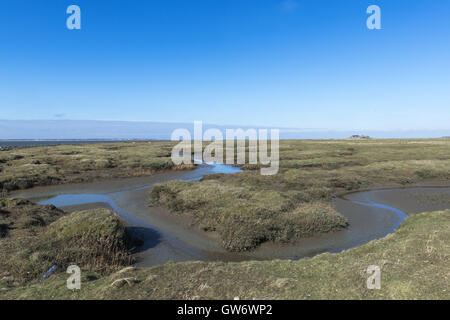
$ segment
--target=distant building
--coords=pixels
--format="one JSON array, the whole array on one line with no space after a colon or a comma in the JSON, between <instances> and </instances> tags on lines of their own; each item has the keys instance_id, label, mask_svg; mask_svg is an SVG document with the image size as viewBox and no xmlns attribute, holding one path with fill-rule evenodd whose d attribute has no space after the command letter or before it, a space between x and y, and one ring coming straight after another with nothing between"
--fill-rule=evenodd
<instances>
[{"instance_id":1,"label":"distant building","mask_svg":"<svg viewBox=\"0 0 450 320\"><path fill-rule=\"evenodd\" d=\"M371 137L370 136L362 135L353 135L348 138L350 139L371 139Z\"/></svg>"}]
</instances>

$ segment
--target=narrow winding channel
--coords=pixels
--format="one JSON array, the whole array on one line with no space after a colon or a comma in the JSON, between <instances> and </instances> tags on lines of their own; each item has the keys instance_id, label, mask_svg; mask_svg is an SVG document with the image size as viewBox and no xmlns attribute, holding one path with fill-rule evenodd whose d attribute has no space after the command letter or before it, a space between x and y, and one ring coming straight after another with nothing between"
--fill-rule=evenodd
<instances>
[{"instance_id":1,"label":"narrow winding channel","mask_svg":"<svg viewBox=\"0 0 450 320\"><path fill-rule=\"evenodd\" d=\"M407 216L407 212L413 214L415 210L409 208L411 192L403 189L393 189L358 192L338 197L334 200L334 207L349 220L349 227L341 231L300 240L294 244L284 245L265 243L250 253L229 253L221 247L216 235L203 232L188 224L187 220L175 219L163 209L148 206L148 194L151 187L156 183L173 180L198 181L205 175L217 173L232 174L241 172L240 168L227 165L220 165L212 163L203 163L191 171L179 171L158 174L148 177L117 179L88 183L38 187L13 193L14 197L28 198L41 204L51 204L69 211L95 207L110 207L145 241L136 254L138 265L145 266L160 265L170 261L188 261L192 260L211 261L233 261L279 259L290 259L294 260L326 252L339 252L385 236L397 229ZM414 191L420 194L427 193L446 192L450 197L450 188L435 188ZM446 204L440 204L436 209L450 207ZM401 204L405 209L393 205Z\"/></svg>"}]
</instances>

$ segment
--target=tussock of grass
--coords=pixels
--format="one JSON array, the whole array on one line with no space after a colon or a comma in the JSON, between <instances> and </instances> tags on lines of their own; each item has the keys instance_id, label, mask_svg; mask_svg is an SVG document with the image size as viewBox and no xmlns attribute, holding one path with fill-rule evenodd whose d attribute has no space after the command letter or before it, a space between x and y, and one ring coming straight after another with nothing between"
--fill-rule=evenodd
<instances>
[{"instance_id":1,"label":"tussock of grass","mask_svg":"<svg viewBox=\"0 0 450 320\"><path fill-rule=\"evenodd\" d=\"M65 270L69 264L76 264L82 269L104 274L108 274L132 263L130 251L132 243L129 236L116 215L109 210L101 209L81 211L68 214L52 206L44 206L36 205L28 201L19 199L0 199L2 234L0 241L1 250L0 255L0 278L9 285L23 283L40 278L51 266L56 265L59 270Z\"/></svg>"},{"instance_id":2,"label":"tussock of grass","mask_svg":"<svg viewBox=\"0 0 450 320\"><path fill-rule=\"evenodd\" d=\"M295 192L282 192L275 190L258 188L251 185L236 185L214 180L207 180L200 182L194 182L172 181L154 186L151 191L152 203L166 206L175 212L186 213L190 214L203 229L209 231L219 231L223 247L230 251L244 251L253 249L261 243L266 241L287 242L319 233L334 231L346 227L346 219L335 211L331 206L320 202L301 203L302 199L306 199L308 195Z\"/></svg>"},{"instance_id":3,"label":"tussock of grass","mask_svg":"<svg viewBox=\"0 0 450 320\"><path fill-rule=\"evenodd\" d=\"M131 240L125 229L115 214L109 210L105 209L95 209L83 211L75 212L61 218L48 226L41 238L43 245L47 246L49 250L54 250L54 248L62 248L53 257L54 264L63 265L66 263L75 262L80 267L88 270L105 273L111 272L123 266L129 265L132 261L129 249L131 248Z\"/></svg>"}]
</instances>

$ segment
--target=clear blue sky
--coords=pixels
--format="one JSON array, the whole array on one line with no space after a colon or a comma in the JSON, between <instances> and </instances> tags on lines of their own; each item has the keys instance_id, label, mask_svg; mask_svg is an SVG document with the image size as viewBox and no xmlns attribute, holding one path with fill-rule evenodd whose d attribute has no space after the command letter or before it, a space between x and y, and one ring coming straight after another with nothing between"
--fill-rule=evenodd
<instances>
[{"instance_id":1,"label":"clear blue sky","mask_svg":"<svg viewBox=\"0 0 450 320\"><path fill-rule=\"evenodd\" d=\"M171 122L189 122L199 119L209 123L226 124L338 129L444 129L449 127L450 112L450 0L397 0L381 1L343 0L339 1L305 0L153 0L146 1L118 0L57 0L0 0L0 119L44 119L141 120ZM372 4L380 5L382 12L382 30L367 30L366 25L366 8ZM81 7L82 29L69 31L66 27L66 7L74 3Z\"/></svg>"}]
</instances>

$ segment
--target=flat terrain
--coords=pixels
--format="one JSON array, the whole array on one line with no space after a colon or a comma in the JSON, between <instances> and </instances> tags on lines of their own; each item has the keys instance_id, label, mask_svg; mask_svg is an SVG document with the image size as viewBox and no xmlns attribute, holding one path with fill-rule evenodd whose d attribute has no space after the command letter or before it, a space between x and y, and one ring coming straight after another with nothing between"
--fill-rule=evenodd
<instances>
[{"instance_id":1,"label":"flat terrain","mask_svg":"<svg viewBox=\"0 0 450 320\"><path fill-rule=\"evenodd\" d=\"M174 166L171 159L172 142L165 142L154 141L148 142L101 143L94 144L49 146L26 148L21 148L0 152L0 189L8 191L45 185L91 181L101 179L150 175L161 170L185 169L186 166Z\"/></svg>"},{"instance_id":2,"label":"flat terrain","mask_svg":"<svg viewBox=\"0 0 450 320\"><path fill-rule=\"evenodd\" d=\"M250 250L267 241L273 241L283 243L295 241L303 237L340 230L346 226L346 220L332 208L331 201L334 194L382 186L408 186L433 180L446 181L450 178L450 139L424 140L368 140L280 141L280 169L278 174L270 176L261 176L258 165L243 165L244 172L233 175L211 175L198 182L171 181L153 187L150 196L152 203L161 206L166 206L175 214L189 215L200 227L207 231L217 231L220 235L223 247L231 251L243 251Z\"/></svg>"},{"instance_id":3,"label":"flat terrain","mask_svg":"<svg viewBox=\"0 0 450 320\"><path fill-rule=\"evenodd\" d=\"M67 214L55 208L38 206L22 200L2 199L0 227L2 252L0 268L0 297L8 299L68 298L73 299L115 298L120 299L196 299L201 298L286 299L449 299L450 227L450 211L436 211L416 214L408 217L398 230L384 238L338 254L325 254L297 261L283 260L242 262L238 263L208 262L169 263L161 266L141 269L126 267L132 264L125 230L111 212L101 209ZM256 165L243 165L244 172L232 175L211 175L198 182L169 182L157 185L151 191L149 203L169 207L171 214L184 215L207 231L219 231L223 247L231 251L249 250L266 241L289 242L308 235L336 230L345 226L345 222L331 205L334 194L376 187L398 187L434 183L447 184L450 177L450 139L418 139L414 140L358 140L282 141L280 145L280 172L273 176L261 176ZM159 170L175 169L169 158L172 142L129 143L29 148L0 152L0 181L4 189L11 190L46 184L55 184L113 177L147 175ZM82 290L75 292L67 290L65 268L69 262L79 260L83 268ZM368 265L379 265L382 272L382 290L366 289L367 269ZM59 270L45 281L37 280L56 260ZM89 254L81 256L74 239L86 239L83 247ZM91 219L78 230L71 222ZM111 159L112 166L94 164L101 160ZM111 267L106 269L104 263L96 264L98 254ZM419 194L418 202L433 202L432 196L421 199ZM109 251L98 239L108 238ZM437 200L445 205L445 193ZM148 165L154 161L165 165Z\"/></svg>"}]
</instances>

